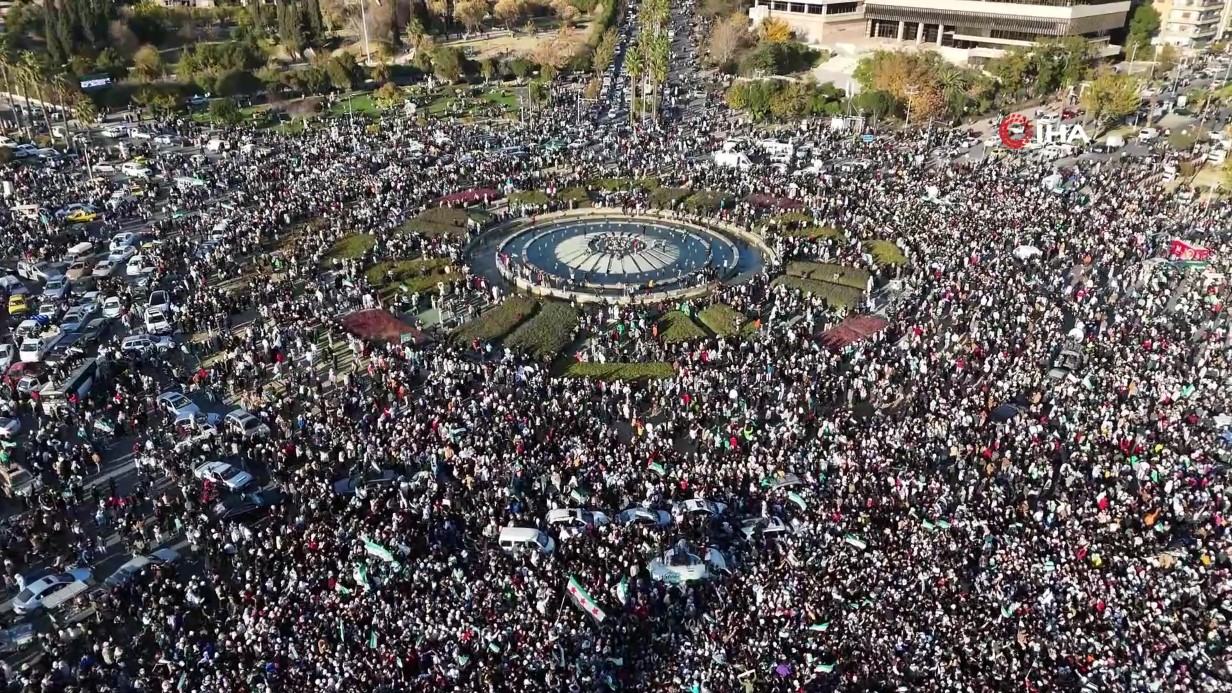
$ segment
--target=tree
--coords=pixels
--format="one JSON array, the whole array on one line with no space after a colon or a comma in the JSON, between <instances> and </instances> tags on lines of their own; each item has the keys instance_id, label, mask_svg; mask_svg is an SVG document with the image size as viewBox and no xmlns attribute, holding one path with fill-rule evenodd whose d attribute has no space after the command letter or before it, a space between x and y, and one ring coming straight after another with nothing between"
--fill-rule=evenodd
<instances>
[{"instance_id":1,"label":"tree","mask_svg":"<svg viewBox=\"0 0 1232 693\"><path fill-rule=\"evenodd\" d=\"M1089 116L1096 125L1097 130L1101 130L1109 124L1136 112L1140 102L1140 86L1138 80L1131 75L1119 73L1107 68L1098 71L1081 97Z\"/></svg>"},{"instance_id":2,"label":"tree","mask_svg":"<svg viewBox=\"0 0 1232 693\"><path fill-rule=\"evenodd\" d=\"M375 63L371 69L371 75L373 79L379 82L387 82L390 78L391 74L391 70L388 62L383 59Z\"/></svg>"},{"instance_id":3,"label":"tree","mask_svg":"<svg viewBox=\"0 0 1232 693\"><path fill-rule=\"evenodd\" d=\"M498 73L498 66L496 60L490 57L481 59L479 65L481 74L485 83L490 82Z\"/></svg>"},{"instance_id":4,"label":"tree","mask_svg":"<svg viewBox=\"0 0 1232 693\"><path fill-rule=\"evenodd\" d=\"M457 48L445 46L437 49L433 54L432 59L434 76L443 81L451 83L460 79L463 75L464 57Z\"/></svg>"},{"instance_id":5,"label":"tree","mask_svg":"<svg viewBox=\"0 0 1232 693\"><path fill-rule=\"evenodd\" d=\"M390 82L387 82L373 93L373 100L381 107L387 109L395 107L403 103L406 99L406 95L404 91L396 85Z\"/></svg>"},{"instance_id":6,"label":"tree","mask_svg":"<svg viewBox=\"0 0 1232 693\"><path fill-rule=\"evenodd\" d=\"M1128 25L1125 50L1127 55L1134 52L1144 50L1150 45L1150 41L1158 32L1160 28L1160 13L1149 3L1141 3L1135 10Z\"/></svg>"},{"instance_id":7,"label":"tree","mask_svg":"<svg viewBox=\"0 0 1232 693\"><path fill-rule=\"evenodd\" d=\"M1165 73L1169 72L1175 68L1179 61L1180 56L1178 48L1170 43L1157 49L1155 60L1157 64L1157 68L1161 73Z\"/></svg>"},{"instance_id":8,"label":"tree","mask_svg":"<svg viewBox=\"0 0 1232 693\"><path fill-rule=\"evenodd\" d=\"M319 0L306 0L303 6L304 17L314 39L319 39L324 33L324 25L319 3ZM254 1L250 4L260 5L262 3Z\"/></svg>"},{"instance_id":9,"label":"tree","mask_svg":"<svg viewBox=\"0 0 1232 693\"><path fill-rule=\"evenodd\" d=\"M498 0L495 5L493 11L495 16L504 23L507 29L512 30L512 27L528 12L528 5L526 0Z\"/></svg>"},{"instance_id":10,"label":"tree","mask_svg":"<svg viewBox=\"0 0 1232 693\"><path fill-rule=\"evenodd\" d=\"M760 28L760 32L763 40L772 43L784 43L792 40L794 35L790 25L785 21L772 16L762 21Z\"/></svg>"},{"instance_id":11,"label":"tree","mask_svg":"<svg viewBox=\"0 0 1232 693\"><path fill-rule=\"evenodd\" d=\"M301 21L302 17L296 0L290 0L291 4L288 6L284 0L276 0L276 13L278 24L278 31L281 42L286 50L293 56L298 55L305 45Z\"/></svg>"},{"instance_id":12,"label":"tree","mask_svg":"<svg viewBox=\"0 0 1232 693\"><path fill-rule=\"evenodd\" d=\"M604 73L610 66L614 58L619 39L617 32L614 28L609 28L604 32L594 50L592 61L592 66L596 74Z\"/></svg>"},{"instance_id":13,"label":"tree","mask_svg":"<svg viewBox=\"0 0 1232 693\"><path fill-rule=\"evenodd\" d=\"M165 67L161 54L154 46L146 45L138 49L133 58L133 66L132 71L133 75L138 81L145 82L155 81L163 76Z\"/></svg>"},{"instance_id":14,"label":"tree","mask_svg":"<svg viewBox=\"0 0 1232 693\"><path fill-rule=\"evenodd\" d=\"M209 108L209 114L215 121L229 125L236 125L243 121L243 114L234 100L230 98L222 98L211 101Z\"/></svg>"},{"instance_id":15,"label":"tree","mask_svg":"<svg viewBox=\"0 0 1232 693\"><path fill-rule=\"evenodd\" d=\"M341 90L350 90L357 79L358 67L353 56L348 53L343 53L329 59L325 64L325 73L330 84L335 88Z\"/></svg>"},{"instance_id":16,"label":"tree","mask_svg":"<svg viewBox=\"0 0 1232 693\"><path fill-rule=\"evenodd\" d=\"M551 5L553 13L560 19L563 24L570 25L574 23L580 14L578 10L572 3L567 0L553 0Z\"/></svg>"},{"instance_id":17,"label":"tree","mask_svg":"<svg viewBox=\"0 0 1232 693\"><path fill-rule=\"evenodd\" d=\"M215 82L212 90L214 94L225 97L256 93L264 87L263 81L251 72L239 70L230 70L221 74Z\"/></svg>"},{"instance_id":18,"label":"tree","mask_svg":"<svg viewBox=\"0 0 1232 693\"><path fill-rule=\"evenodd\" d=\"M738 53L747 46L750 38L747 17L741 13L734 13L715 23L709 39L709 58L712 63L718 66L727 66L734 60Z\"/></svg>"},{"instance_id":19,"label":"tree","mask_svg":"<svg viewBox=\"0 0 1232 693\"><path fill-rule=\"evenodd\" d=\"M454 5L453 16L465 27L468 32L473 32L481 26L488 13L488 5L486 0L460 0Z\"/></svg>"}]
</instances>

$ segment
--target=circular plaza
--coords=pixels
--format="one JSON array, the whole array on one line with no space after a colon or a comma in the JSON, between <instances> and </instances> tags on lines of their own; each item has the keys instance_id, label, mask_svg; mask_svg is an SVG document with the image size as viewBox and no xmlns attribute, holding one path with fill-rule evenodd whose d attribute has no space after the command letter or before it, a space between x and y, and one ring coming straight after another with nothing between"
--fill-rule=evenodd
<instances>
[{"instance_id":1,"label":"circular plaza","mask_svg":"<svg viewBox=\"0 0 1232 693\"><path fill-rule=\"evenodd\" d=\"M495 247L495 266L504 279L531 293L586 302L639 302L684 296L705 291L720 283L738 280L742 276L760 269L764 261L763 249L747 235L653 216L588 211L557 214L502 235Z\"/></svg>"}]
</instances>

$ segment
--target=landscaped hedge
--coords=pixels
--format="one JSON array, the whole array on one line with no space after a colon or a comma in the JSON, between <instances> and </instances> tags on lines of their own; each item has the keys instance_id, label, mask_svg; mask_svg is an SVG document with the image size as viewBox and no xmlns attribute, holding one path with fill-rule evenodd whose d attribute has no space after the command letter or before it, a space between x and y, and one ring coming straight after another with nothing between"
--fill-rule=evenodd
<instances>
[{"instance_id":1,"label":"landscaped hedge","mask_svg":"<svg viewBox=\"0 0 1232 693\"><path fill-rule=\"evenodd\" d=\"M819 239L826 238L839 240L845 237L842 232L832 227L820 227L814 226L800 229L790 229L779 232L785 236L790 237L812 239Z\"/></svg>"},{"instance_id":2,"label":"landscaped hedge","mask_svg":"<svg viewBox=\"0 0 1232 693\"><path fill-rule=\"evenodd\" d=\"M573 362L564 367L563 374L569 377L589 378L612 381L616 380L627 381L672 378L674 374L674 370L671 364L662 362L642 363L581 363Z\"/></svg>"},{"instance_id":3,"label":"landscaped hedge","mask_svg":"<svg viewBox=\"0 0 1232 693\"><path fill-rule=\"evenodd\" d=\"M587 203L590 201L590 197L586 189L582 187L571 187L563 190L558 193L558 198L566 202Z\"/></svg>"},{"instance_id":4,"label":"landscaped hedge","mask_svg":"<svg viewBox=\"0 0 1232 693\"><path fill-rule=\"evenodd\" d=\"M675 343L700 340L705 337L705 332L687 315L680 311L670 311L662 316L659 321L659 336L665 343Z\"/></svg>"},{"instance_id":5,"label":"landscaped hedge","mask_svg":"<svg viewBox=\"0 0 1232 693\"><path fill-rule=\"evenodd\" d=\"M796 261L788 264L785 272L790 275L847 286L863 292L867 287L870 274L866 269L831 264Z\"/></svg>"},{"instance_id":6,"label":"landscaped hedge","mask_svg":"<svg viewBox=\"0 0 1232 693\"><path fill-rule=\"evenodd\" d=\"M531 299L514 295L506 299L497 306L458 328L452 336L456 343L467 344L477 339L483 342L498 339L509 333L534 313L538 303Z\"/></svg>"},{"instance_id":7,"label":"landscaped hedge","mask_svg":"<svg viewBox=\"0 0 1232 693\"><path fill-rule=\"evenodd\" d=\"M803 292L820 297L833 307L841 309L850 309L859 303L863 296L863 292L846 286L789 275L777 277L773 282L774 286L785 285Z\"/></svg>"},{"instance_id":8,"label":"landscaped hedge","mask_svg":"<svg viewBox=\"0 0 1232 693\"><path fill-rule=\"evenodd\" d=\"M899 247L893 243L883 240L866 241L865 247L879 264L895 266L899 266L907 264L907 259Z\"/></svg>"},{"instance_id":9,"label":"landscaped hedge","mask_svg":"<svg viewBox=\"0 0 1232 693\"><path fill-rule=\"evenodd\" d=\"M694 193L687 198L684 203L685 208L696 213L712 213L732 204L732 198L725 192L713 190L702 190Z\"/></svg>"},{"instance_id":10,"label":"landscaped hedge","mask_svg":"<svg viewBox=\"0 0 1232 693\"><path fill-rule=\"evenodd\" d=\"M725 304L716 303L701 310L698 314L698 320L715 334L719 336L727 336L739 333L747 321L747 317L739 311Z\"/></svg>"},{"instance_id":11,"label":"landscaped hedge","mask_svg":"<svg viewBox=\"0 0 1232 693\"><path fill-rule=\"evenodd\" d=\"M538 312L529 320L524 322L510 335L504 341L505 346L514 350L529 353L538 358L556 357L571 341L578 322L578 311L568 304L556 302L548 302L543 304Z\"/></svg>"}]
</instances>

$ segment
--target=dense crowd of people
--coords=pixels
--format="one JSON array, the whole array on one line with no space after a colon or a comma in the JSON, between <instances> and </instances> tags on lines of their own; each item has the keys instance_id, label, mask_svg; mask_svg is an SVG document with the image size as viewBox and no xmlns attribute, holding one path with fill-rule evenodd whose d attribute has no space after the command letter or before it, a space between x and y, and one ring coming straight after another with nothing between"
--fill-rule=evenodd
<instances>
[{"instance_id":1,"label":"dense crowd of people","mask_svg":"<svg viewBox=\"0 0 1232 693\"><path fill-rule=\"evenodd\" d=\"M342 124L294 135L236 130L256 146L215 157L151 154L164 181L191 175L203 185L144 195L88 227L5 214L9 258L55 259L86 234L99 241L137 222L158 265L150 285L169 290L180 335L170 351L126 354L118 346L142 300L133 281L99 279L100 291L122 297L129 319L98 347L109 367L90 396L50 415L11 382L8 394L30 423L13 455L47 486L14 500L2 537L7 587L20 590L34 573L177 544L188 557L92 595L81 619L40 626L39 657L5 668L2 689L18 691L667 690L710 691L1224 690L1228 684L1229 532L1226 270L1228 204L1186 201L1157 180L1162 157L1088 159L1065 167L1061 193L1040 184L1054 166L1014 155L972 162L927 156L948 145L946 132L905 132L863 144L815 124L792 134L827 165L801 173L716 167L705 157L726 138L754 132L711 107L686 127L577 124L550 111L516 122L420 124L397 114L366 130ZM684 219L716 218L760 235L772 253L759 275L681 304L581 307L577 341L560 359L670 364L671 377L627 382L559 377L552 364L493 342L388 343L361 339L341 328L339 316L388 301L367 271L381 261L430 257L454 263L449 295L493 297L488 280L463 269L465 252L484 225L454 236L408 233L404 222L458 190L563 190L603 180L651 178L668 187L726 191L736 203L708 212L665 210ZM257 413L269 432L249 438L230 428L186 446L155 397L169 389ZM16 168L11 176L17 197L51 208L108 195L106 182L85 183L69 169ZM870 283L850 312L778 278L796 260L863 270ZM719 302L756 328L668 343L655 326L665 310L700 311ZM216 458L253 472L260 501L195 476L194 468ZM885 328L837 349L822 337L848 317L876 309ZM604 206L633 212L658 205L650 192L632 185L591 191ZM664 581L655 567L687 553L711 560L706 580ZM554 550L509 551L500 538L509 526L546 532ZM1176 237L1214 250L1212 265L1183 267L1167 258ZM569 205L555 198L544 205L496 205L485 226ZM367 233L373 244L356 257L338 257L339 240ZM573 527L548 522L564 508L604 512ZM137 462L131 486L104 470L121 454ZM876 256L869 241L892 243L906 262ZM1076 343L1081 359L1056 368L1065 344ZM420 309L437 296L401 300Z\"/></svg>"}]
</instances>

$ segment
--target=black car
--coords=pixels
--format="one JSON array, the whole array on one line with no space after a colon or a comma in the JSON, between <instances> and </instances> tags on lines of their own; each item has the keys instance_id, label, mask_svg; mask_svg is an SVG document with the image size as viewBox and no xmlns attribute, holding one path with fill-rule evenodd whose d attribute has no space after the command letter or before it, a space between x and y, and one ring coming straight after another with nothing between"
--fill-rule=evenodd
<instances>
[{"instance_id":1,"label":"black car","mask_svg":"<svg viewBox=\"0 0 1232 693\"><path fill-rule=\"evenodd\" d=\"M214 519L224 522L238 522L244 524L256 523L267 515L271 506L259 504L243 498L221 500L210 508L210 514Z\"/></svg>"}]
</instances>

